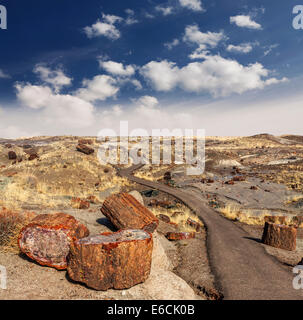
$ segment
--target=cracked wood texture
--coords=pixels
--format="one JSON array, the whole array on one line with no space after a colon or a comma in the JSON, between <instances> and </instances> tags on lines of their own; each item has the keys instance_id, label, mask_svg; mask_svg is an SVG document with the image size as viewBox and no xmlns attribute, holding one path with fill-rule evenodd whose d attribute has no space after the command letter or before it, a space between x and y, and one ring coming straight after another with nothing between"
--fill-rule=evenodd
<instances>
[{"instance_id":1,"label":"cracked wood texture","mask_svg":"<svg viewBox=\"0 0 303 320\"><path fill-rule=\"evenodd\" d=\"M149 277L151 267L153 243L152 235L146 231L129 229L130 230L121 230L115 233L104 233L73 241L70 252L68 256L68 275L72 280L86 284L89 287L97 290L120 289L126 289L143 282Z\"/></svg>"},{"instance_id":2,"label":"cracked wood texture","mask_svg":"<svg viewBox=\"0 0 303 320\"><path fill-rule=\"evenodd\" d=\"M64 213L58 213L54 214L46 214L40 215L35 218L26 226L21 231L18 240L20 250L33 260L42 265L46 266L53 267L59 270L63 270L67 268L67 263L66 258L70 249L70 244L73 238L78 239L89 236L89 232L87 228L73 217Z\"/></svg>"},{"instance_id":3,"label":"cracked wood texture","mask_svg":"<svg viewBox=\"0 0 303 320\"><path fill-rule=\"evenodd\" d=\"M287 250L292 251L296 250L296 244L297 228L284 225L275 224L269 222L265 222L264 230L262 238L262 242L267 245L278 248Z\"/></svg>"},{"instance_id":4,"label":"cracked wood texture","mask_svg":"<svg viewBox=\"0 0 303 320\"><path fill-rule=\"evenodd\" d=\"M141 229L149 232L153 232L158 227L159 221L153 214L153 213L144 206L131 195L126 193L120 193L120 194L109 196L104 202L101 211L112 223L117 229Z\"/></svg>"}]
</instances>

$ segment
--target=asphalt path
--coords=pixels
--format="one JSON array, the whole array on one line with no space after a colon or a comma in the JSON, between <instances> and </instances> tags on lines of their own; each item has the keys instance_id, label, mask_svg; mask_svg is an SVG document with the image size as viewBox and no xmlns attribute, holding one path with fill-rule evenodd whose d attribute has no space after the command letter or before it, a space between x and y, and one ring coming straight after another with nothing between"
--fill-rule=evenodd
<instances>
[{"instance_id":1,"label":"asphalt path","mask_svg":"<svg viewBox=\"0 0 303 320\"><path fill-rule=\"evenodd\" d=\"M184 190L168 186L157 182L149 181L133 176L133 172L142 166L136 165L126 169L118 169L118 174L132 181L150 188L159 190L173 196L181 201L195 212L201 219L205 225L207 230L207 246L210 265L216 279L216 285L218 290L224 294L224 300L299 300L303 299L303 289L295 290L293 287L293 279L297 275L293 273L291 268L282 264L275 258L267 254L262 244L256 239L251 238L246 232L229 220L223 217L205 204L202 197L199 193L189 190Z\"/></svg>"}]
</instances>

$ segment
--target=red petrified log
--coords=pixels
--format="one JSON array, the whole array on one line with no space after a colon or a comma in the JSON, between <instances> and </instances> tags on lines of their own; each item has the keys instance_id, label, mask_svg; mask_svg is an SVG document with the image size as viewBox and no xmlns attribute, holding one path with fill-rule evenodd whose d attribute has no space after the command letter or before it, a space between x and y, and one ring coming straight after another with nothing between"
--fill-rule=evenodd
<instances>
[{"instance_id":1,"label":"red petrified log","mask_svg":"<svg viewBox=\"0 0 303 320\"><path fill-rule=\"evenodd\" d=\"M157 227L160 221L155 217L151 211L150 211L138 201L134 197L127 193L120 193L120 194L109 196L104 202L101 211L112 223L117 229L142 229L149 232L153 232Z\"/></svg>"},{"instance_id":2,"label":"red petrified log","mask_svg":"<svg viewBox=\"0 0 303 320\"><path fill-rule=\"evenodd\" d=\"M146 280L150 273L152 257L153 242L151 234L142 230L128 229L130 230L121 230L115 233L105 233L73 241L70 252L68 256L68 272L69 276L72 280L86 284L89 287L98 290L107 290L111 288L118 289L127 289Z\"/></svg>"},{"instance_id":3,"label":"red petrified log","mask_svg":"<svg viewBox=\"0 0 303 320\"><path fill-rule=\"evenodd\" d=\"M14 151L10 151L9 150L8 155L9 160L13 160L17 159L17 156L15 152Z\"/></svg>"},{"instance_id":4,"label":"red petrified log","mask_svg":"<svg viewBox=\"0 0 303 320\"><path fill-rule=\"evenodd\" d=\"M40 264L55 268L59 270L62 270L67 268L66 258L69 252L71 242L74 237L78 239L89 236L89 232L87 228L73 217L63 213L58 213L54 214L46 214L40 215L35 218L26 226L21 230L18 241L20 249L26 255Z\"/></svg>"},{"instance_id":5,"label":"red petrified log","mask_svg":"<svg viewBox=\"0 0 303 320\"><path fill-rule=\"evenodd\" d=\"M183 240L195 238L195 232L168 232L166 235L166 237L167 239L172 241Z\"/></svg>"},{"instance_id":6,"label":"red petrified log","mask_svg":"<svg viewBox=\"0 0 303 320\"><path fill-rule=\"evenodd\" d=\"M193 220L189 218L188 217L186 224L190 226L191 227L195 228L197 232L200 232L201 230L201 225L200 223Z\"/></svg>"},{"instance_id":7,"label":"red petrified log","mask_svg":"<svg viewBox=\"0 0 303 320\"><path fill-rule=\"evenodd\" d=\"M94 149L91 148L85 145L82 145L80 144L76 147L77 151L78 151L87 155L89 155L93 153L94 153Z\"/></svg>"},{"instance_id":8,"label":"red petrified log","mask_svg":"<svg viewBox=\"0 0 303 320\"><path fill-rule=\"evenodd\" d=\"M295 227L291 227L283 225L275 224L269 222L265 222L264 230L262 238L262 242L265 244L278 248L285 249L285 250L294 251L296 248L296 242L297 230Z\"/></svg>"}]
</instances>

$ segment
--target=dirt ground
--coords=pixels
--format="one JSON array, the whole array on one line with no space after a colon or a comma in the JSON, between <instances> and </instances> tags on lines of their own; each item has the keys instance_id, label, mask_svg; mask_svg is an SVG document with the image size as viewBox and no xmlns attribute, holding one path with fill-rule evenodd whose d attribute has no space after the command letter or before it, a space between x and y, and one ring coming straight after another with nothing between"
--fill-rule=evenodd
<instances>
[{"instance_id":1,"label":"dirt ground","mask_svg":"<svg viewBox=\"0 0 303 320\"><path fill-rule=\"evenodd\" d=\"M303 200L303 138L298 136L286 136L276 137L264 134L251 137L207 137L206 142L206 169L203 175L192 177L186 176L184 165L156 166L145 166L135 174L139 177L164 183L164 174L169 171L172 176L170 183L174 187L200 193L207 204L245 230L252 241L260 242L263 230L264 217L270 215L281 215L289 217L302 216ZM77 152L76 148L79 137L41 137L32 139L10 141L0 140L0 206L15 210L32 210L38 213L65 212L74 216L80 221L86 224L92 234L115 230L108 220L101 214L100 209L105 198L114 193L136 190L140 192L148 191L148 188L130 182L117 176L114 166L101 166L97 158L98 142L92 137L93 142L91 146L96 152L89 156ZM0 251L0 265L7 266L8 278L8 290L0 290L0 299L149 299L148 290L140 284L133 290L98 292L69 280L64 271L60 272L50 268L42 267L19 254ZM220 294L214 290L215 280L209 265L206 243L206 233L204 228L191 240L170 242L164 238L166 232L176 230L176 226L161 221L158 230L164 250L172 265L174 273L187 283L201 299L220 299ZM188 217L198 220L188 208L169 195L160 192L149 197L143 195L144 203L156 216L163 214L169 217L173 223L177 223L180 231L192 231L185 223ZM262 245L268 254L275 256L279 261L290 268L296 265L303 256L303 228L298 228L297 251L291 252ZM71 208L71 199L76 196L84 200L93 195L95 200L87 211ZM153 200L169 203L169 208L152 205ZM9 160L7 155L10 150L17 153L17 161ZM32 153L38 153L38 159L30 161L28 156ZM181 211L184 215L173 215Z\"/></svg>"}]
</instances>

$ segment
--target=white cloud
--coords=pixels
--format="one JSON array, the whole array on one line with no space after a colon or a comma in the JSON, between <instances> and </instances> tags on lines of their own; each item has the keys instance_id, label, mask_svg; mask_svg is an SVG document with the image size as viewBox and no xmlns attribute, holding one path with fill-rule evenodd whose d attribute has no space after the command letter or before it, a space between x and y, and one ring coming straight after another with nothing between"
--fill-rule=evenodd
<instances>
[{"instance_id":1,"label":"white cloud","mask_svg":"<svg viewBox=\"0 0 303 320\"><path fill-rule=\"evenodd\" d=\"M10 76L9 75L5 73L0 69L0 79L3 78L10 78Z\"/></svg>"},{"instance_id":2,"label":"white cloud","mask_svg":"<svg viewBox=\"0 0 303 320\"><path fill-rule=\"evenodd\" d=\"M59 92L63 86L66 86L71 84L72 79L68 77L64 74L62 70L58 69L59 70L52 70L42 65L37 65L34 69L34 73L39 74L41 80L46 83L52 85L56 92Z\"/></svg>"},{"instance_id":3,"label":"white cloud","mask_svg":"<svg viewBox=\"0 0 303 320\"><path fill-rule=\"evenodd\" d=\"M174 47L178 45L179 45L180 41L177 39L175 39L172 41L164 44L165 48L166 47L170 50Z\"/></svg>"},{"instance_id":4,"label":"white cloud","mask_svg":"<svg viewBox=\"0 0 303 320\"><path fill-rule=\"evenodd\" d=\"M39 109L45 107L53 95L52 89L46 86L37 86L29 84L24 85L20 84L16 84L17 94L18 99L25 105L30 108L35 109Z\"/></svg>"},{"instance_id":5,"label":"white cloud","mask_svg":"<svg viewBox=\"0 0 303 320\"><path fill-rule=\"evenodd\" d=\"M158 99L156 97L150 96L142 96L137 100L138 108L145 108L152 109L156 107L159 103Z\"/></svg>"},{"instance_id":6,"label":"white cloud","mask_svg":"<svg viewBox=\"0 0 303 320\"><path fill-rule=\"evenodd\" d=\"M101 68L102 68L113 75L118 76L127 76L127 77L131 76L135 74L135 67L131 65L124 66L122 63L120 63L112 61L107 61L99 60L99 64Z\"/></svg>"},{"instance_id":7,"label":"white cloud","mask_svg":"<svg viewBox=\"0 0 303 320\"><path fill-rule=\"evenodd\" d=\"M265 86L287 80L284 78L280 80L274 78L269 78L269 70L265 69L262 64L257 63L246 66L242 65L234 60L226 59L218 55L210 56L206 55L203 62L196 62L190 63L182 68L179 68L175 63L165 60L160 62L152 61L141 68L141 74L151 83L155 90L162 91L170 91L179 87L186 91L199 93L206 92L216 97L221 96L226 96L235 93L241 94L246 91L256 89L263 89Z\"/></svg>"},{"instance_id":8,"label":"white cloud","mask_svg":"<svg viewBox=\"0 0 303 320\"><path fill-rule=\"evenodd\" d=\"M112 40L116 40L120 38L121 35L119 30L116 28L115 23L123 21L123 18L113 15L108 15L102 14L102 19L103 17L104 22L98 21L94 24L92 26L88 26L84 28L84 31L89 38L97 37L100 36L104 36Z\"/></svg>"},{"instance_id":9,"label":"white cloud","mask_svg":"<svg viewBox=\"0 0 303 320\"><path fill-rule=\"evenodd\" d=\"M165 16L169 15L173 13L173 7L165 7L161 6L157 6L154 8L158 11L159 11Z\"/></svg>"},{"instance_id":10,"label":"white cloud","mask_svg":"<svg viewBox=\"0 0 303 320\"><path fill-rule=\"evenodd\" d=\"M166 60L160 62L152 61L147 64L141 68L141 73L152 85L156 90L161 91L169 91L176 87L178 83L179 79L178 80L179 74L179 68L175 66L175 64Z\"/></svg>"},{"instance_id":11,"label":"white cloud","mask_svg":"<svg viewBox=\"0 0 303 320\"><path fill-rule=\"evenodd\" d=\"M92 124L94 119L93 115L94 109L93 105L86 101L77 97L69 95L63 95L54 93L49 87L43 86L36 86L29 84L16 84L17 93L17 97L22 104L23 105L31 109L42 109L43 122L51 124L55 122L70 127L86 127Z\"/></svg>"},{"instance_id":12,"label":"white cloud","mask_svg":"<svg viewBox=\"0 0 303 320\"><path fill-rule=\"evenodd\" d=\"M250 16L248 15L236 15L238 16L234 16L230 17L230 21L231 25L233 23L237 25L239 27L243 27L251 29L255 29L259 30L262 29L262 26L256 22L252 20Z\"/></svg>"},{"instance_id":13,"label":"white cloud","mask_svg":"<svg viewBox=\"0 0 303 320\"><path fill-rule=\"evenodd\" d=\"M125 22L128 26L129 25L135 24L139 22L134 16L135 14L134 10L130 9L126 9L125 11L127 14L127 19L126 17Z\"/></svg>"},{"instance_id":14,"label":"white cloud","mask_svg":"<svg viewBox=\"0 0 303 320\"><path fill-rule=\"evenodd\" d=\"M269 55L272 51L274 49L278 47L280 45L278 44L272 44L274 45L270 45L262 48L265 48L264 56L265 56Z\"/></svg>"},{"instance_id":15,"label":"white cloud","mask_svg":"<svg viewBox=\"0 0 303 320\"><path fill-rule=\"evenodd\" d=\"M76 91L76 96L84 100L89 102L93 102L99 100L103 101L110 97L114 97L118 92L120 88L116 86L118 81L107 75L99 75L90 80L84 79L82 85L84 86Z\"/></svg>"},{"instance_id":16,"label":"white cloud","mask_svg":"<svg viewBox=\"0 0 303 320\"><path fill-rule=\"evenodd\" d=\"M130 82L135 86L137 90L141 90L142 89L142 85L140 81L136 79L131 79Z\"/></svg>"},{"instance_id":17,"label":"white cloud","mask_svg":"<svg viewBox=\"0 0 303 320\"><path fill-rule=\"evenodd\" d=\"M195 11L204 11L201 0L179 0L181 6L189 9Z\"/></svg>"},{"instance_id":18,"label":"white cloud","mask_svg":"<svg viewBox=\"0 0 303 320\"><path fill-rule=\"evenodd\" d=\"M230 52L243 53L247 53L251 52L253 48L253 44L249 43L242 43L244 44L234 45L231 44L229 45L228 46L226 50Z\"/></svg>"},{"instance_id":19,"label":"white cloud","mask_svg":"<svg viewBox=\"0 0 303 320\"><path fill-rule=\"evenodd\" d=\"M227 38L224 34L224 32L214 33L216 32L208 32L204 33L200 31L197 25L188 25L190 26L186 26L183 41L188 42L190 42L199 45L200 49L205 49L209 47L213 48L217 46L220 41L227 39Z\"/></svg>"}]
</instances>

